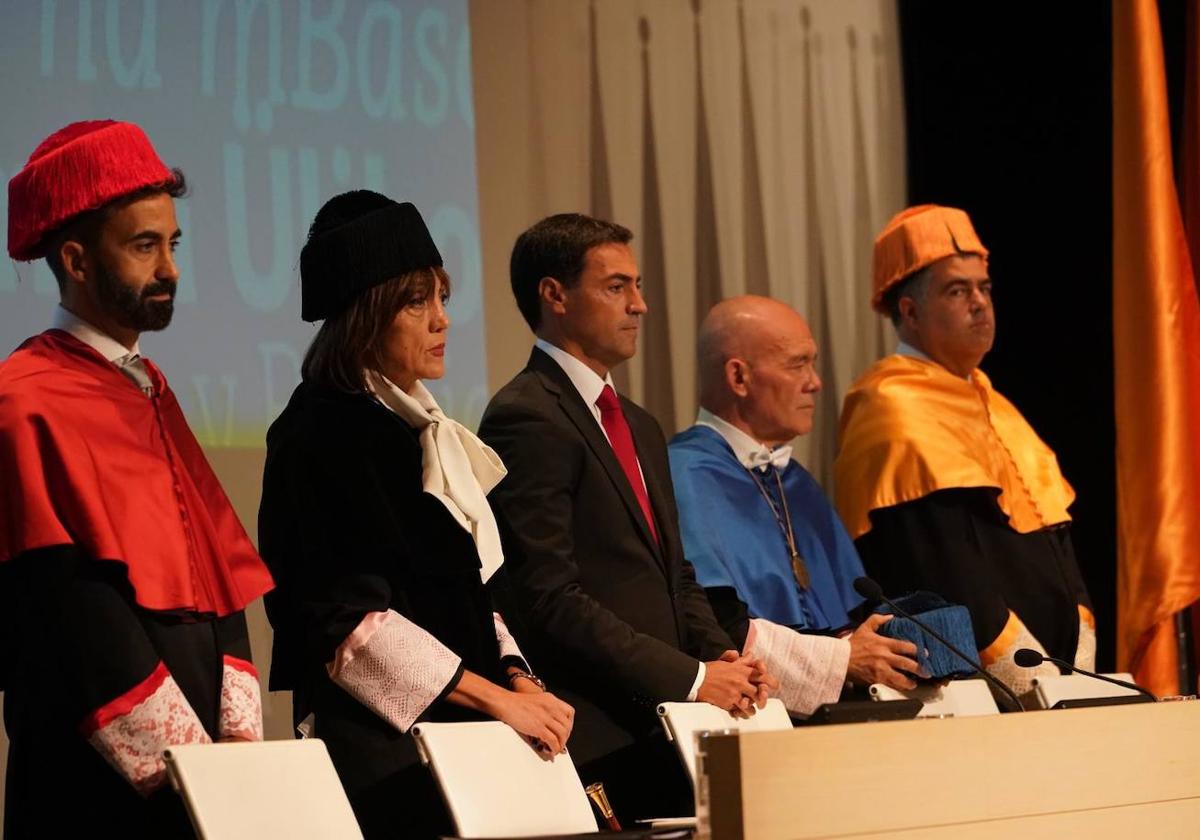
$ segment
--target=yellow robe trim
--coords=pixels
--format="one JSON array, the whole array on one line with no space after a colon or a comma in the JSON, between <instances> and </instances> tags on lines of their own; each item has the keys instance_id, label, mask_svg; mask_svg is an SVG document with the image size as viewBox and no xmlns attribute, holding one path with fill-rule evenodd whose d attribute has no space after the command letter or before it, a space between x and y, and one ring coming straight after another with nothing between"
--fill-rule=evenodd
<instances>
[{"instance_id":1,"label":"yellow robe trim","mask_svg":"<svg viewBox=\"0 0 1200 840\"><path fill-rule=\"evenodd\" d=\"M976 368L970 381L957 377L935 362L894 354L875 363L851 388L844 403L839 432L839 451L834 468L836 504L845 525L854 539L871 530L869 512L919 499L938 490L992 486L1000 491L997 501L1015 531L1025 534L1072 519L1067 510L1076 496L1060 471L1055 455L1037 435L1013 404L994 390L987 376Z\"/></svg>"},{"instance_id":2,"label":"yellow robe trim","mask_svg":"<svg viewBox=\"0 0 1200 840\"><path fill-rule=\"evenodd\" d=\"M1005 624L997 638L983 650L979 651L979 657L982 665L986 668L994 664L1005 656L1011 653L1016 642L1023 634L1030 636L1023 623L1015 613L1010 610Z\"/></svg>"}]
</instances>

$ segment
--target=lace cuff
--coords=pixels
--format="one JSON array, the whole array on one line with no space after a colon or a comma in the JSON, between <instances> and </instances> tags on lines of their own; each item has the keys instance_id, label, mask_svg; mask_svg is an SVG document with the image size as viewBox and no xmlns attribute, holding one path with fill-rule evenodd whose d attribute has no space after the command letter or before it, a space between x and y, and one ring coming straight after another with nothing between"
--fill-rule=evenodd
<instances>
[{"instance_id":1,"label":"lace cuff","mask_svg":"<svg viewBox=\"0 0 1200 840\"><path fill-rule=\"evenodd\" d=\"M1091 612L1085 607L1079 604L1080 621L1079 638L1073 664L1078 668L1089 671L1096 671L1095 666L1097 647L1097 643L1094 618Z\"/></svg>"},{"instance_id":2,"label":"lace cuff","mask_svg":"<svg viewBox=\"0 0 1200 840\"><path fill-rule=\"evenodd\" d=\"M528 669L527 663L516 641L509 631L500 613L494 611L493 615L495 627L495 632L499 647L500 659L515 658L526 664L526 669Z\"/></svg>"},{"instance_id":3,"label":"lace cuff","mask_svg":"<svg viewBox=\"0 0 1200 840\"><path fill-rule=\"evenodd\" d=\"M88 716L81 725L81 733L115 770L143 795L147 795L162 785L167 777L162 754L169 747L185 744L210 743L211 739L190 704L164 664L160 662L152 674L136 686Z\"/></svg>"},{"instance_id":4,"label":"lace cuff","mask_svg":"<svg viewBox=\"0 0 1200 840\"><path fill-rule=\"evenodd\" d=\"M981 662L991 674L1004 683L1019 696L1027 694L1033 689L1033 680L1040 676L1055 676L1060 674L1058 667L1047 661L1034 668L1027 668L1017 665L1014 660L1015 652L1022 648L1028 648L1045 655L1046 650L1015 613L1010 610L1008 621L995 641L980 653Z\"/></svg>"},{"instance_id":5,"label":"lace cuff","mask_svg":"<svg viewBox=\"0 0 1200 840\"><path fill-rule=\"evenodd\" d=\"M459 672L462 660L427 631L394 611L369 614L340 646L333 662L327 666L331 679L376 714L402 732L407 731L433 702L438 699Z\"/></svg>"},{"instance_id":6,"label":"lace cuff","mask_svg":"<svg viewBox=\"0 0 1200 840\"><path fill-rule=\"evenodd\" d=\"M257 671L252 663L226 654L223 661L223 674L220 704L219 737L223 739L235 739L249 741L260 741L263 737L261 695Z\"/></svg>"},{"instance_id":7,"label":"lace cuff","mask_svg":"<svg viewBox=\"0 0 1200 840\"><path fill-rule=\"evenodd\" d=\"M777 694L789 711L796 714L809 715L824 703L837 702L845 681L850 652L849 641L829 636L804 634L760 618L751 619L751 629L748 634L745 652L763 660L770 671L779 679L780 687Z\"/></svg>"}]
</instances>

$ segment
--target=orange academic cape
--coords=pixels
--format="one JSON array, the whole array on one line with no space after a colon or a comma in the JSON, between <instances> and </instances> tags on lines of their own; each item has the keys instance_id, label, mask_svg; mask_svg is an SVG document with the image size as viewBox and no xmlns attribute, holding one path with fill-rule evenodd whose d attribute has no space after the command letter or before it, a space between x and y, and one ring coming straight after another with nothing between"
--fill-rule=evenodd
<instances>
[{"instance_id":1,"label":"orange academic cape","mask_svg":"<svg viewBox=\"0 0 1200 840\"><path fill-rule=\"evenodd\" d=\"M1067 510L1076 495L1059 470L1055 455L1008 400L994 390L987 376L977 368L969 381L956 376L934 362L895 354L878 361L853 385L846 398L841 419L839 453L835 464L836 504L850 535L856 539L871 529L870 511L915 500L942 489L992 487L1000 491L997 501L1013 529L1022 534L1071 520Z\"/></svg>"},{"instance_id":2,"label":"orange academic cape","mask_svg":"<svg viewBox=\"0 0 1200 840\"><path fill-rule=\"evenodd\" d=\"M930 589L969 607L982 660L988 665L1008 657L1032 635L1051 655L1070 660L1092 645L1094 621L1066 527L1074 492L1060 472L1056 457L1009 401L994 390L987 376L977 368L969 380L957 377L935 362L896 354L875 363L852 387L844 403L835 473L837 506L869 573L894 592Z\"/></svg>"}]
</instances>

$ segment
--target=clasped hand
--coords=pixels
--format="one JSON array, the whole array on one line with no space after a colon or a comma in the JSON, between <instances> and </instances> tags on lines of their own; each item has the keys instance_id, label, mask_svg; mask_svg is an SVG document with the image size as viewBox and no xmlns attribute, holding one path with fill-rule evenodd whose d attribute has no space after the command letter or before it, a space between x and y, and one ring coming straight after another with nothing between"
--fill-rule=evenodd
<instances>
[{"instance_id":1,"label":"clasped hand","mask_svg":"<svg viewBox=\"0 0 1200 840\"><path fill-rule=\"evenodd\" d=\"M739 655L736 651L726 650L717 661L705 662L705 676L696 696L697 700L709 703L725 710L735 717L748 718L754 715L756 710L764 707L771 691L778 689L779 683L760 659L747 655Z\"/></svg>"}]
</instances>

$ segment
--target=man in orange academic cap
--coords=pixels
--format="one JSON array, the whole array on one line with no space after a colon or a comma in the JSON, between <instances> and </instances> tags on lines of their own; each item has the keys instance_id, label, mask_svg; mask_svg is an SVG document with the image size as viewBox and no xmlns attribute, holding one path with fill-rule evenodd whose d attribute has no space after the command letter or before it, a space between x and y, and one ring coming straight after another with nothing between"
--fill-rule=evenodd
<instances>
[{"instance_id":1,"label":"man in orange academic cap","mask_svg":"<svg viewBox=\"0 0 1200 840\"><path fill-rule=\"evenodd\" d=\"M131 837L188 837L191 831L179 801L166 784L163 750L180 744L262 739L261 705L243 609L273 584L210 468L160 370L140 354L139 335L169 325L179 274L172 254L180 236L173 201L185 191L182 173L165 167L140 127L129 123L104 120L72 123L45 139L9 183L8 252L14 260L46 259L61 289L51 328L31 337L0 363L0 676L9 740L4 827L5 838L74 836L110 830Z\"/></svg>"},{"instance_id":2,"label":"man in orange academic cap","mask_svg":"<svg viewBox=\"0 0 1200 840\"><path fill-rule=\"evenodd\" d=\"M892 319L900 341L896 352L871 366L848 391L840 422L840 450L835 464L836 504L868 571L888 591L932 590L969 608L982 664L1020 694L1028 691L1036 675L1057 673L1057 667L1021 668L1012 659L1018 648L1030 648L1092 670L1095 656L1094 618L1070 540L1068 507L1075 497L1052 452L1013 405L994 389L979 365L992 346L995 326L987 253L965 211L924 204L904 210L891 220L875 241L873 308Z\"/></svg>"}]
</instances>

